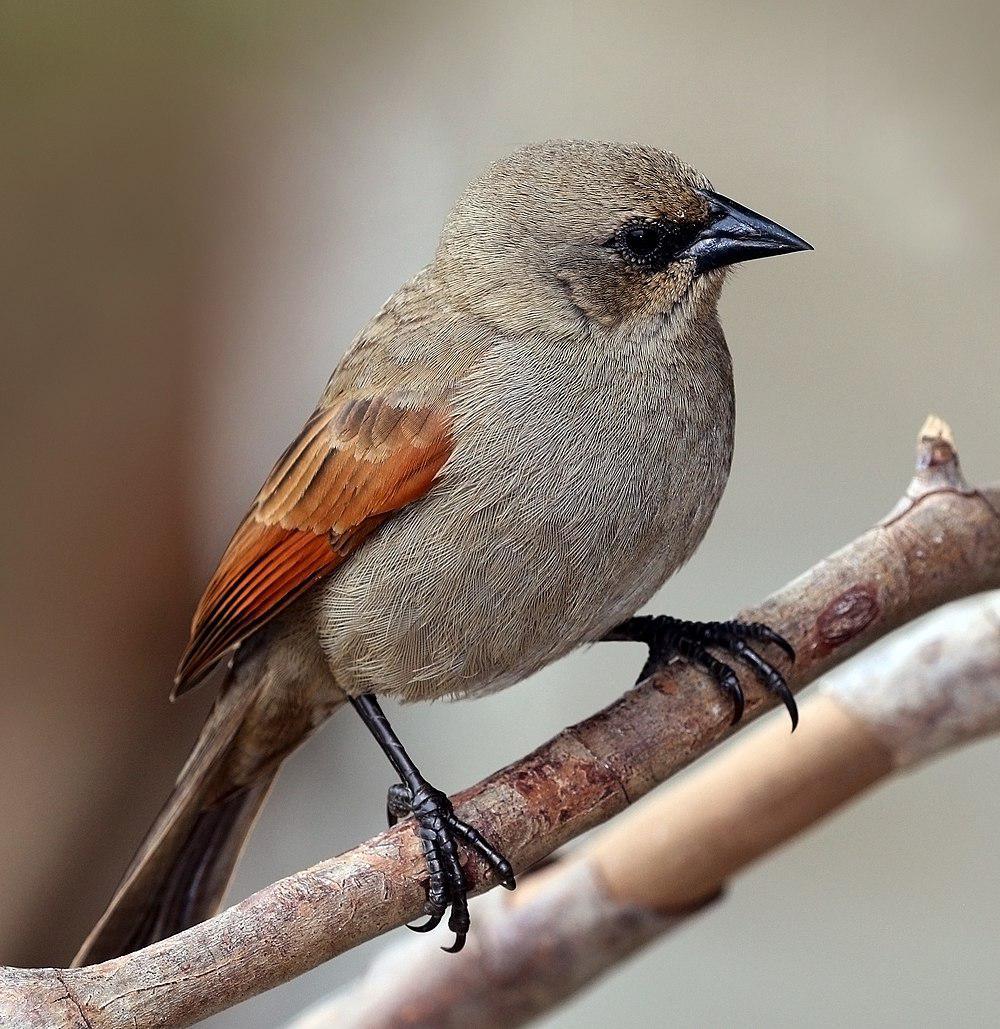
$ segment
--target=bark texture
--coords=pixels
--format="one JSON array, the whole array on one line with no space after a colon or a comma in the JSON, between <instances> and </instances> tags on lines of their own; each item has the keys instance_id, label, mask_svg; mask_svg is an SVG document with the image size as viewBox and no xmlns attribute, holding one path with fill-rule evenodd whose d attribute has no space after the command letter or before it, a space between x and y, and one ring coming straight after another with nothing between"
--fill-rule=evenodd
<instances>
[{"instance_id":1,"label":"bark texture","mask_svg":"<svg viewBox=\"0 0 1000 1029\"><path fill-rule=\"evenodd\" d=\"M129 956L78 970L0 970L0 1022L26 1029L43 1026L138 1029L188 1025L277 985L420 914L424 897L424 864L408 823L403 823L344 854L271 885L205 923ZM897 626L948 600L1000 586L1000 487L976 491L964 482L946 425L929 420L919 440L917 473L896 509L878 525L739 617L768 623L792 642L799 658L787 675L795 690ZM457 812L509 855L516 869L526 870L573 837L607 820L730 734L730 708L713 685L691 669L672 666L662 669L595 716L565 730L531 754L455 797ZM747 722L774 702L746 675ZM490 887L487 870L473 858L465 868L473 891Z\"/></svg>"},{"instance_id":2,"label":"bark texture","mask_svg":"<svg viewBox=\"0 0 1000 1029\"><path fill-rule=\"evenodd\" d=\"M737 872L913 761L1000 730L1000 590L947 605L888 644L876 646L824 680L822 691L803 706L801 729L791 738L781 723L771 723L670 790L645 800L566 858L525 879L518 895L495 891L475 902L476 932L456 961L427 938L409 937L384 950L355 984L304 1012L287 1029L458 1029L520 1026L543 1015L602 976L633 953L678 926L720 893Z\"/></svg>"}]
</instances>

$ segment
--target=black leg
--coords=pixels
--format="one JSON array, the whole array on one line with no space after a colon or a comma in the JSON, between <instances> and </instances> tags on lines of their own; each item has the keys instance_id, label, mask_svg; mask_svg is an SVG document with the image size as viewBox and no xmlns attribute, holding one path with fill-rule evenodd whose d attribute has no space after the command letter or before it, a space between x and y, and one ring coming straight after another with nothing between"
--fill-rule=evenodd
<instances>
[{"instance_id":1,"label":"black leg","mask_svg":"<svg viewBox=\"0 0 1000 1029\"><path fill-rule=\"evenodd\" d=\"M352 704L385 753L402 782L390 788L387 800L387 814L391 825L400 818L412 814L428 871L428 899L424 909L429 921L411 929L422 932L435 928L450 905L449 927L455 934L455 943L446 951L457 952L463 948L469 928L469 917L465 882L458 856L458 845L460 840L481 855L507 889L515 889L513 870L508 861L484 839L479 832L456 817L449 798L427 782L409 757L374 696L369 694L351 698Z\"/></svg>"},{"instance_id":2,"label":"black leg","mask_svg":"<svg viewBox=\"0 0 1000 1029\"><path fill-rule=\"evenodd\" d=\"M751 647L747 641L775 645L792 661L796 660L794 650L785 639L762 623L685 621L667 616L637 616L624 622L606 636L605 640L626 640L646 643L649 648L649 657L639 678L644 678L656 667L672 657L679 657L706 671L731 698L734 705L733 723L738 722L743 715L745 700L738 678L732 668L712 655L707 648L712 646L732 654L750 667L761 682L781 699L789 711L793 731L799 721L796 702L782 674Z\"/></svg>"}]
</instances>

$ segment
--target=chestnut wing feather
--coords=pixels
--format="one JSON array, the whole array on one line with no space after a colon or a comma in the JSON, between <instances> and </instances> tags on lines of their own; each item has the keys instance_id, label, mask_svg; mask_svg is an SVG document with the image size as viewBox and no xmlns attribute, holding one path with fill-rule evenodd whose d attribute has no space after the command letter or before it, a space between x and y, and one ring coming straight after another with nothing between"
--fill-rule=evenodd
<instances>
[{"instance_id":1,"label":"chestnut wing feather","mask_svg":"<svg viewBox=\"0 0 1000 1029\"><path fill-rule=\"evenodd\" d=\"M395 397L353 395L335 397L329 405L321 406L279 460L230 543L195 612L190 639L177 672L174 696L191 689L224 654L260 627L313 584L343 563L391 514L427 493L453 450L450 419L442 406L414 407Z\"/></svg>"}]
</instances>

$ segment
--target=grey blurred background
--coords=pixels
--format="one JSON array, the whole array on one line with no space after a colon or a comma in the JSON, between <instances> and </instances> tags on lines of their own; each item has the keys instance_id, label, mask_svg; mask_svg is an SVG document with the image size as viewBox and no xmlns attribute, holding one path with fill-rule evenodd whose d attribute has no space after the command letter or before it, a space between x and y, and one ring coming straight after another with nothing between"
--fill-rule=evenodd
<instances>
[{"instance_id":1,"label":"grey blurred background","mask_svg":"<svg viewBox=\"0 0 1000 1029\"><path fill-rule=\"evenodd\" d=\"M773 589L883 515L908 481L914 435L930 409L951 420L970 477L1000 478L997 450L998 106L995 3L352 3L31 3L0 4L2 445L2 637L0 961L11 964L65 963L99 911L174 777L211 699L206 692L169 706L169 682L198 593L263 475L308 414L339 354L381 301L430 257L448 204L485 163L527 141L559 136L637 140L671 148L709 175L718 189L783 222L815 243L817 253L748 266L729 282L722 311L737 370L740 421L733 479L712 531L694 561L657 597L656 608L693 617L722 617ZM727 900L563 1010L551 1025L911 1026L995 1024L999 1007L998 747L973 747L871 796L737 881ZM413 753L446 789L467 785L612 699L638 672L641 653L605 647L573 658L488 701L391 711ZM380 829L388 766L346 711L289 763L246 853L233 898L345 848ZM215 1029L272 1025L356 974L380 945L376 942L209 1023Z\"/></svg>"}]
</instances>

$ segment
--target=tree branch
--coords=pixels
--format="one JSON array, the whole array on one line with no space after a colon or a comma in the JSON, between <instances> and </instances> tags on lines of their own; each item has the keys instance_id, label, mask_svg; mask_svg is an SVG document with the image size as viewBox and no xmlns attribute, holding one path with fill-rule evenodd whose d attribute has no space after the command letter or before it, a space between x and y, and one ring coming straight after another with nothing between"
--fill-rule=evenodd
<instances>
[{"instance_id":1,"label":"tree branch","mask_svg":"<svg viewBox=\"0 0 1000 1029\"><path fill-rule=\"evenodd\" d=\"M386 1029L403 1024L447 1029L474 1026L514 1027L544 1015L644 946L677 927L721 893L734 874L905 766L1000 729L1000 590L946 606L886 646L877 646L824 680L822 691L803 706L801 730L790 737L783 723L774 721L665 793L658 793L616 820L591 841L528 878L515 896L496 891L474 905L476 933L458 959L444 953L427 937L409 937L382 951L359 981L304 1013L288 1029Z\"/></svg>"},{"instance_id":2,"label":"tree branch","mask_svg":"<svg viewBox=\"0 0 1000 1029\"><path fill-rule=\"evenodd\" d=\"M104 1029L186 1026L275 986L363 942L420 915L424 899L423 859L407 822L344 854L273 884L200 925L136 953L85 969L0 970L0 1014L24 1029L55 1025ZM792 642L800 655L788 678L794 690L900 624L948 600L1000 585L1000 487L978 491L964 483L947 426L930 419L919 440L917 473L896 509L881 523L740 617L769 623ZM646 680L600 713L564 731L525 758L458 795L455 804L462 818L480 828L523 871L569 840L603 822L729 735L729 706L701 676L687 668L670 666ZM754 681L744 677L748 722L774 702ZM473 891L488 888L487 869L471 858L465 871Z\"/></svg>"}]
</instances>

